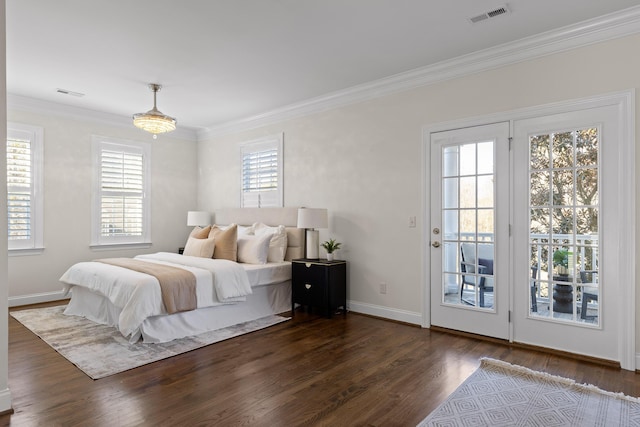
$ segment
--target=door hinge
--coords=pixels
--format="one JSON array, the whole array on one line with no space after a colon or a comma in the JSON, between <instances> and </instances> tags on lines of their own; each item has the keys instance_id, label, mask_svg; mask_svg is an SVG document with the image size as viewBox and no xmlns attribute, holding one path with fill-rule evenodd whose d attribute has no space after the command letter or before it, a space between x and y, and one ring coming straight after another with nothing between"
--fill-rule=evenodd
<instances>
[{"instance_id":1,"label":"door hinge","mask_svg":"<svg viewBox=\"0 0 640 427\"><path fill-rule=\"evenodd\" d=\"M510 309L508 312L508 323L511 323L511 313L512 313Z\"/></svg>"},{"instance_id":2,"label":"door hinge","mask_svg":"<svg viewBox=\"0 0 640 427\"><path fill-rule=\"evenodd\" d=\"M513 137L509 137L508 139L509 149L510 150L512 149L512 145Z\"/></svg>"},{"instance_id":3,"label":"door hinge","mask_svg":"<svg viewBox=\"0 0 640 427\"><path fill-rule=\"evenodd\" d=\"M510 238L512 234L512 226L513 225L509 224L509 234Z\"/></svg>"}]
</instances>

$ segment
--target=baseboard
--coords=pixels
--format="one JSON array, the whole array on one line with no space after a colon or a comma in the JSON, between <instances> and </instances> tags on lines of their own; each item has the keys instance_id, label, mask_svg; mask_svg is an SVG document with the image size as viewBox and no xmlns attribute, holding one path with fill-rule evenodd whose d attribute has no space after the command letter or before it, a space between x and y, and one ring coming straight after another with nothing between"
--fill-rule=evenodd
<instances>
[{"instance_id":1,"label":"baseboard","mask_svg":"<svg viewBox=\"0 0 640 427\"><path fill-rule=\"evenodd\" d=\"M422 325L422 314L420 313L397 309L365 303L354 301L348 301L347 305L349 311L388 319L411 324Z\"/></svg>"},{"instance_id":2,"label":"baseboard","mask_svg":"<svg viewBox=\"0 0 640 427\"><path fill-rule=\"evenodd\" d=\"M12 307L28 305L41 303L68 299L69 295L65 294L65 292L61 290L61 291L17 296L8 298L8 306Z\"/></svg>"},{"instance_id":3,"label":"baseboard","mask_svg":"<svg viewBox=\"0 0 640 427\"><path fill-rule=\"evenodd\" d=\"M0 392L0 413L2 414L7 413L11 413L13 412L11 404L11 396L10 391L8 388L1 391Z\"/></svg>"}]
</instances>

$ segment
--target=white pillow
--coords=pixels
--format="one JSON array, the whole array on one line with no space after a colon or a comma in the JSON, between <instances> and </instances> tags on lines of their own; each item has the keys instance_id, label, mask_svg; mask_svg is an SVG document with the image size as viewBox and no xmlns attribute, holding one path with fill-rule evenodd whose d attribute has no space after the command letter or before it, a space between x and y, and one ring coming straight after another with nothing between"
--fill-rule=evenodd
<instances>
[{"instance_id":1,"label":"white pillow","mask_svg":"<svg viewBox=\"0 0 640 427\"><path fill-rule=\"evenodd\" d=\"M238 262L252 264L265 264L267 261L271 235L260 236L246 235L239 236L237 242L238 246L237 255Z\"/></svg>"},{"instance_id":2,"label":"white pillow","mask_svg":"<svg viewBox=\"0 0 640 427\"><path fill-rule=\"evenodd\" d=\"M255 225L247 226L238 225L237 228L237 232L238 236L245 235L254 235L255 231Z\"/></svg>"},{"instance_id":3,"label":"white pillow","mask_svg":"<svg viewBox=\"0 0 640 427\"><path fill-rule=\"evenodd\" d=\"M254 226L256 236L264 236L266 235L271 236L270 241L268 257L268 262L280 262L284 261L287 248L287 233L284 225L273 227L268 226L262 223L256 223Z\"/></svg>"},{"instance_id":4,"label":"white pillow","mask_svg":"<svg viewBox=\"0 0 640 427\"><path fill-rule=\"evenodd\" d=\"M188 256L194 256L198 257L211 258L213 255L215 246L215 242L214 238L199 239L193 237L189 237L185 246L183 253L183 255Z\"/></svg>"}]
</instances>

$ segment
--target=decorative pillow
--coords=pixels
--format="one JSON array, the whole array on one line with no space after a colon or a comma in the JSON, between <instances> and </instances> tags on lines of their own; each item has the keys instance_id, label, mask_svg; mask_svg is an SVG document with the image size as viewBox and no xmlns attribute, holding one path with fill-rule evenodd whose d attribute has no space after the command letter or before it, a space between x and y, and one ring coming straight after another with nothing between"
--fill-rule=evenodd
<instances>
[{"instance_id":1,"label":"decorative pillow","mask_svg":"<svg viewBox=\"0 0 640 427\"><path fill-rule=\"evenodd\" d=\"M237 241L237 254L238 262L252 264L265 264L267 261L271 236L269 235L258 236L246 235L241 235Z\"/></svg>"},{"instance_id":2,"label":"decorative pillow","mask_svg":"<svg viewBox=\"0 0 640 427\"><path fill-rule=\"evenodd\" d=\"M233 224L223 229L216 225L212 226L209 236L215 238L215 246L213 254L213 259L225 259L233 261L237 261L237 224Z\"/></svg>"},{"instance_id":3,"label":"decorative pillow","mask_svg":"<svg viewBox=\"0 0 640 427\"><path fill-rule=\"evenodd\" d=\"M207 239L209 235L211 228L211 226L206 226L208 227L203 228L196 226L191 232L189 237L193 237L197 239Z\"/></svg>"},{"instance_id":4,"label":"decorative pillow","mask_svg":"<svg viewBox=\"0 0 640 427\"><path fill-rule=\"evenodd\" d=\"M254 224L256 236L262 236L266 235L271 236L270 240L268 258L268 262L280 262L284 261L287 248L287 234L284 224L273 228L262 223L258 223Z\"/></svg>"},{"instance_id":5,"label":"decorative pillow","mask_svg":"<svg viewBox=\"0 0 640 427\"><path fill-rule=\"evenodd\" d=\"M255 233L255 224L250 226L246 226L238 225L237 227L238 231L237 232L238 237L242 235L254 235Z\"/></svg>"},{"instance_id":6,"label":"decorative pillow","mask_svg":"<svg viewBox=\"0 0 640 427\"><path fill-rule=\"evenodd\" d=\"M183 255L188 256L194 256L198 257L211 258L214 252L215 244L214 238L208 238L202 239L193 237L189 237L184 249Z\"/></svg>"}]
</instances>

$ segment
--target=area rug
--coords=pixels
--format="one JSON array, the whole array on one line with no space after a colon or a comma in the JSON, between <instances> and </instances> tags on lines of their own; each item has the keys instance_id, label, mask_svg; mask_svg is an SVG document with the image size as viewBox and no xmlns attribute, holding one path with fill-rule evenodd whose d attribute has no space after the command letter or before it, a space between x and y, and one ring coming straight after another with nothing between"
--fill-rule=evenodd
<instances>
[{"instance_id":1,"label":"area rug","mask_svg":"<svg viewBox=\"0 0 640 427\"><path fill-rule=\"evenodd\" d=\"M286 317L274 315L194 336L159 344L130 343L115 328L98 324L78 316L68 316L63 314L65 306L42 308L10 312L12 316L81 370L93 379L102 378L231 338L271 326L290 319Z\"/></svg>"},{"instance_id":2,"label":"area rug","mask_svg":"<svg viewBox=\"0 0 640 427\"><path fill-rule=\"evenodd\" d=\"M579 384L570 379L531 370L527 368L492 359L482 358L480 367L425 419L417 426L527 426L581 426L640 426L640 399L601 390L595 386Z\"/></svg>"}]
</instances>

